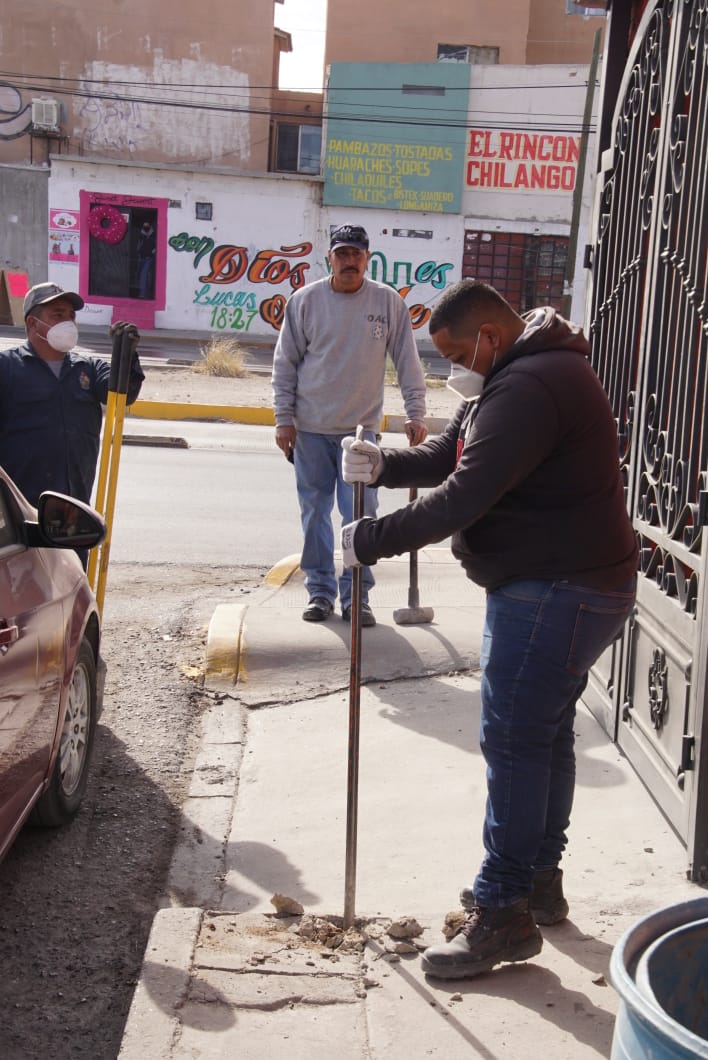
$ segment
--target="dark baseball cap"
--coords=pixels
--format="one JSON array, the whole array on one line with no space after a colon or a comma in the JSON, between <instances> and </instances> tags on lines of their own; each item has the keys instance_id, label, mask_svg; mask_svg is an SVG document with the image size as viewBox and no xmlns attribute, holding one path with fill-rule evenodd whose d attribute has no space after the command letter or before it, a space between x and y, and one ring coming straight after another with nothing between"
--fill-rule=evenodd
<instances>
[{"instance_id":1,"label":"dark baseball cap","mask_svg":"<svg viewBox=\"0 0 708 1060\"><path fill-rule=\"evenodd\" d=\"M64 290L56 284L45 282L31 287L25 296L23 306L23 314L25 319L37 306L46 304L60 298L66 298L72 305L75 310L81 310L85 304L83 299L76 293Z\"/></svg>"},{"instance_id":2,"label":"dark baseball cap","mask_svg":"<svg viewBox=\"0 0 708 1060\"><path fill-rule=\"evenodd\" d=\"M342 246L350 246L355 247L363 251L368 251L369 247L369 238L367 233L363 227L355 225L341 225L332 231L330 239L330 251Z\"/></svg>"}]
</instances>

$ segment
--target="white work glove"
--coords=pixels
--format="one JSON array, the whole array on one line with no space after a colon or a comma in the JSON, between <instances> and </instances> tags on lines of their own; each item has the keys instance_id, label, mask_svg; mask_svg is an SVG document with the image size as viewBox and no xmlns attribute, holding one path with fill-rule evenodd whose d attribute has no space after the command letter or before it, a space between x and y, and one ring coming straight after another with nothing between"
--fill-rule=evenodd
<instances>
[{"instance_id":1,"label":"white work glove","mask_svg":"<svg viewBox=\"0 0 708 1060\"><path fill-rule=\"evenodd\" d=\"M358 441L353 435L343 438L341 444L343 452L342 465L342 476L345 482L352 484L357 482L361 482L367 485L376 480L379 476L383 468L383 456L379 447L373 443L362 439Z\"/></svg>"},{"instance_id":2,"label":"white work glove","mask_svg":"<svg viewBox=\"0 0 708 1060\"><path fill-rule=\"evenodd\" d=\"M343 565L348 568L361 566L361 562L357 556L354 546L354 540L357 528L363 520L359 519L342 527L340 537Z\"/></svg>"}]
</instances>

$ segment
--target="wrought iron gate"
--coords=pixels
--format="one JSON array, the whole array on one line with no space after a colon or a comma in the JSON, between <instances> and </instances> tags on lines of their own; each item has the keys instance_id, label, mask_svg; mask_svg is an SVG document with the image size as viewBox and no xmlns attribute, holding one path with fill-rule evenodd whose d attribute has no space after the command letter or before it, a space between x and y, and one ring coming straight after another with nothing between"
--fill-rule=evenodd
<instances>
[{"instance_id":1,"label":"wrought iron gate","mask_svg":"<svg viewBox=\"0 0 708 1060\"><path fill-rule=\"evenodd\" d=\"M708 880L708 657L708 533L704 531L708 515L708 294L706 260L708 240L708 0L649 0L632 43L617 96L608 148L601 156L596 199L590 326L594 364L610 396L617 420L628 504L640 542L640 572L637 609L623 640L606 653L592 673L585 702L629 758L687 848L690 878Z\"/></svg>"}]
</instances>

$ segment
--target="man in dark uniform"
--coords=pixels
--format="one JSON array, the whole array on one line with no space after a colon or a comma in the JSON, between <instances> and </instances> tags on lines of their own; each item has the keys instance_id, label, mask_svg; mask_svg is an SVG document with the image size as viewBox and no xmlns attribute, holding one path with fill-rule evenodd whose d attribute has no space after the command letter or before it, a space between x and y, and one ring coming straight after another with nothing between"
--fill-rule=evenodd
<instances>
[{"instance_id":1,"label":"man in dark uniform","mask_svg":"<svg viewBox=\"0 0 708 1060\"><path fill-rule=\"evenodd\" d=\"M68 494L89 503L98 459L103 405L107 400L111 363L96 357L71 352L79 337L74 315L85 305L81 297L52 283L42 283L31 288L23 300L27 341L21 346L0 352L0 464L35 507L42 491L52 490ZM128 405L137 398L144 376L136 353L131 366L127 397Z\"/></svg>"}]
</instances>

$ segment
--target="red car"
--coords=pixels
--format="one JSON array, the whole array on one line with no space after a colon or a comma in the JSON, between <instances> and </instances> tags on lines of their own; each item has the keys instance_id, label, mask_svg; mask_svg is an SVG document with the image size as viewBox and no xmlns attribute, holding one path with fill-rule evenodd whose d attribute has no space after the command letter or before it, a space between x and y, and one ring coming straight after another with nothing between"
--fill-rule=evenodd
<instances>
[{"instance_id":1,"label":"red car","mask_svg":"<svg viewBox=\"0 0 708 1060\"><path fill-rule=\"evenodd\" d=\"M102 516L83 503L57 493L43 493L37 510L31 506L0 467L0 859L4 855L27 818L40 825L57 826L66 822L78 811L85 789L96 723L100 711L105 670L100 655L100 619L96 603L75 548L90 548L102 542L106 528Z\"/></svg>"}]
</instances>

